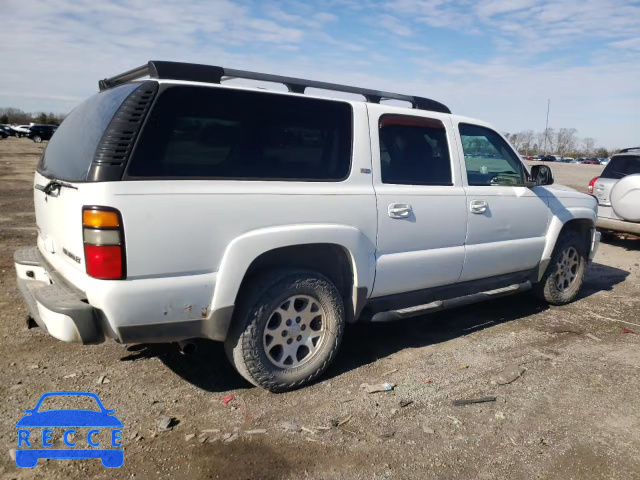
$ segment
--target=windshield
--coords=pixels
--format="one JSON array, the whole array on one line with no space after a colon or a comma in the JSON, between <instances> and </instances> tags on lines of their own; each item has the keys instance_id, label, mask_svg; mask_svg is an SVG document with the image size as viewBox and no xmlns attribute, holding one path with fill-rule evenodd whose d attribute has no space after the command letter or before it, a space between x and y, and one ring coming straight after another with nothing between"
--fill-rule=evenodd
<instances>
[{"instance_id":1,"label":"windshield","mask_svg":"<svg viewBox=\"0 0 640 480\"><path fill-rule=\"evenodd\" d=\"M640 156L632 155L628 155L624 156L617 156L611 159L601 174L601 178L618 179L622 178L628 175L636 174L640 174Z\"/></svg>"},{"instance_id":2,"label":"windshield","mask_svg":"<svg viewBox=\"0 0 640 480\"><path fill-rule=\"evenodd\" d=\"M131 92L141 85L134 83L124 85L98 93L89 98L76 107L66 118L50 141L38 166L38 172L47 177L70 181L82 181L86 180L97 147L105 131L119 107Z\"/></svg>"}]
</instances>

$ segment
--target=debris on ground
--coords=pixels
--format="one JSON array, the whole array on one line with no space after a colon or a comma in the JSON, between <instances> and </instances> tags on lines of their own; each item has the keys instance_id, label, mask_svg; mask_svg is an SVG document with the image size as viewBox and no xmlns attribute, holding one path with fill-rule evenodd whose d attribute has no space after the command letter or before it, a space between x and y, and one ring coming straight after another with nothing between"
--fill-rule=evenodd
<instances>
[{"instance_id":1,"label":"debris on ground","mask_svg":"<svg viewBox=\"0 0 640 480\"><path fill-rule=\"evenodd\" d=\"M222 436L223 441L229 443L235 441L238 437L239 439L239 434L237 433L228 433Z\"/></svg>"},{"instance_id":2,"label":"debris on ground","mask_svg":"<svg viewBox=\"0 0 640 480\"><path fill-rule=\"evenodd\" d=\"M590 333L585 333L585 337L586 336L596 341L601 342L602 342L602 339Z\"/></svg>"},{"instance_id":3,"label":"debris on ground","mask_svg":"<svg viewBox=\"0 0 640 480\"><path fill-rule=\"evenodd\" d=\"M395 388L396 384L390 383L384 382L386 383L374 384L370 384L364 383L360 386L365 392L369 394L381 392L391 391Z\"/></svg>"},{"instance_id":4,"label":"debris on ground","mask_svg":"<svg viewBox=\"0 0 640 480\"><path fill-rule=\"evenodd\" d=\"M435 430L423 424L422 429L424 433L432 435L435 434Z\"/></svg>"},{"instance_id":5,"label":"debris on ground","mask_svg":"<svg viewBox=\"0 0 640 480\"><path fill-rule=\"evenodd\" d=\"M226 406L232 401L236 398L235 397L233 394L230 394L223 397L222 398L223 405Z\"/></svg>"},{"instance_id":6,"label":"debris on ground","mask_svg":"<svg viewBox=\"0 0 640 480\"><path fill-rule=\"evenodd\" d=\"M398 369L396 368L383 373L383 374L380 376L385 377L394 373L398 372Z\"/></svg>"},{"instance_id":7,"label":"debris on ground","mask_svg":"<svg viewBox=\"0 0 640 480\"><path fill-rule=\"evenodd\" d=\"M319 430L327 431L331 429L331 427L323 426L315 426L314 429ZM351 418L350 416L349 418Z\"/></svg>"},{"instance_id":8,"label":"debris on ground","mask_svg":"<svg viewBox=\"0 0 640 480\"><path fill-rule=\"evenodd\" d=\"M138 431L133 431L129 436L129 440L134 440L138 435Z\"/></svg>"},{"instance_id":9,"label":"debris on ground","mask_svg":"<svg viewBox=\"0 0 640 480\"><path fill-rule=\"evenodd\" d=\"M335 422L335 426L338 427L342 426L349 422L353 416L354 415L348 415L348 416L340 420L336 420Z\"/></svg>"},{"instance_id":10,"label":"debris on ground","mask_svg":"<svg viewBox=\"0 0 640 480\"><path fill-rule=\"evenodd\" d=\"M485 397L474 398L468 399L458 399L453 401L453 405L456 406L462 406L471 404L491 402L497 401L495 396L487 396Z\"/></svg>"},{"instance_id":11,"label":"debris on ground","mask_svg":"<svg viewBox=\"0 0 640 480\"><path fill-rule=\"evenodd\" d=\"M455 425L462 425L462 421L461 421L457 418L451 415L447 415L447 419L448 417L454 424Z\"/></svg>"},{"instance_id":12,"label":"debris on ground","mask_svg":"<svg viewBox=\"0 0 640 480\"><path fill-rule=\"evenodd\" d=\"M621 331L622 334L635 334L634 330L626 328L623 328Z\"/></svg>"},{"instance_id":13,"label":"debris on ground","mask_svg":"<svg viewBox=\"0 0 640 480\"><path fill-rule=\"evenodd\" d=\"M415 402L412 400L403 400L399 402L400 407L402 408L406 407L410 405Z\"/></svg>"},{"instance_id":14,"label":"debris on ground","mask_svg":"<svg viewBox=\"0 0 640 480\"><path fill-rule=\"evenodd\" d=\"M284 430L288 432L299 432L302 430L300 426L294 422L286 421L281 424L281 425Z\"/></svg>"},{"instance_id":15,"label":"debris on ground","mask_svg":"<svg viewBox=\"0 0 640 480\"><path fill-rule=\"evenodd\" d=\"M101 384L105 384L110 383L110 380L105 376L107 375L102 375L97 379L96 383L100 385Z\"/></svg>"},{"instance_id":16,"label":"debris on ground","mask_svg":"<svg viewBox=\"0 0 640 480\"><path fill-rule=\"evenodd\" d=\"M468 365L464 364L460 366L460 369L468 369L469 367Z\"/></svg>"},{"instance_id":17,"label":"debris on ground","mask_svg":"<svg viewBox=\"0 0 640 480\"><path fill-rule=\"evenodd\" d=\"M431 382L431 380L429 379L424 379L424 383L426 384L430 384Z\"/></svg>"},{"instance_id":18,"label":"debris on ground","mask_svg":"<svg viewBox=\"0 0 640 480\"><path fill-rule=\"evenodd\" d=\"M192 433L190 434L185 435L185 441L189 441L195 437L195 434Z\"/></svg>"},{"instance_id":19,"label":"debris on ground","mask_svg":"<svg viewBox=\"0 0 640 480\"><path fill-rule=\"evenodd\" d=\"M157 428L158 432L163 432L171 430L177 423L175 418L170 416L164 415L158 419L157 424Z\"/></svg>"},{"instance_id":20,"label":"debris on ground","mask_svg":"<svg viewBox=\"0 0 640 480\"><path fill-rule=\"evenodd\" d=\"M64 375L63 378L66 379L72 378L76 377L76 373L71 373L73 374Z\"/></svg>"},{"instance_id":21,"label":"debris on ground","mask_svg":"<svg viewBox=\"0 0 640 480\"><path fill-rule=\"evenodd\" d=\"M266 434L268 430L264 429L252 429L254 430L249 430L245 432L245 433L249 435L260 434Z\"/></svg>"},{"instance_id":22,"label":"debris on ground","mask_svg":"<svg viewBox=\"0 0 640 480\"><path fill-rule=\"evenodd\" d=\"M501 411L499 411L495 413L495 418L499 420L504 420L505 418L505 416L503 412Z\"/></svg>"},{"instance_id":23,"label":"debris on ground","mask_svg":"<svg viewBox=\"0 0 640 480\"><path fill-rule=\"evenodd\" d=\"M511 383L521 376L525 372L526 368L520 365L512 365L501 372L495 376L491 378L491 383L502 385Z\"/></svg>"},{"instance_id":24,"label":"debris on ground","mask_svg":"<svg viewBox=\"0 0 640 480\"><path fill-rule=\"evenodd\" d=\"M578 334L582 334L583 332L582 330L578 328L573 326L562 325L560 326L554 326L550 328L549 332L551 333L558 334L567 333Z\"/></svg>"},{"instance_id":25,"label":"debris on ground","mask_svg":"<svg viewBox=\"0 0 640 480\"><path fill-rule=\"evenodd\" d=\"M307 433L309 433L315 435L316 433L315 431L307 427L303 426L300 426L301 430Z\"/></svg>"},{"instance_id":26,"label":"debris on ground","mask_svg":"<svg viewBox=\"0 0 640 480\"><path fill-rule=\"evenodd\" d=\"M9 454L13 462L14 461L15 461L16 448L12 448L10 449L9 450Z\"/></svg>"},{"instance_id":27,"label":"debris on ground","mask_svg":"<svg viewBox=\"0 0 640 480\"><path fill-rule=\"evenodd\" d=\"M219 429L203 429L202 431L201 429L201 434L219 433L220 433L221 430Z\"/></svg>"}]
</instances>

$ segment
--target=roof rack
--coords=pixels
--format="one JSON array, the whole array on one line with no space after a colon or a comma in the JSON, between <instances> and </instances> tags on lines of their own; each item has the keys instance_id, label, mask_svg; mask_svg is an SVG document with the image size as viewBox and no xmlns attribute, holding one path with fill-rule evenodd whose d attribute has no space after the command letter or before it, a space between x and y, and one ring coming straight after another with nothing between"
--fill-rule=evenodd
<instances>
[{"instance_id":1,"label":"roof rack","mask_svg":"<svg viewBox=\"0 0 640 480\"><path fill-rule=\"evenodd\" d=\"M627 153L631 151L640 150L640 147L628 147L630 148L626 148L619 151L618 153Z\"/></svg>"},{"instance_id":2,"label":"roof rack","mask_svg":"<svg viewBox=\"0 0 640 480\"><path fill-rule=\"evenodd\" d=\"M405 101L411 103L414 109L426 110L451 114L450 108L441 103L424 97L412 96L388 92L296 78L227 68L218 66L162 61L149 61L147 64L99 81L100 91L140 78L148 76L153 79L167 79L214 83L221 83L223 79L239 78L272 82L284 84L290 92L304 94L307 87L364 95L367 102L374 103L389 99Z\"/></svg>"}]
</instances>

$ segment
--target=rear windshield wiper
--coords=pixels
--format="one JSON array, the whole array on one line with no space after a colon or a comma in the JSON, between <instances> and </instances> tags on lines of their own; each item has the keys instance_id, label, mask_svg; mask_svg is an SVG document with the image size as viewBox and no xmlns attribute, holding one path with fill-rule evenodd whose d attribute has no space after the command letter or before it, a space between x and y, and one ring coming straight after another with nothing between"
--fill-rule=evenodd
<instances>
[{"instance_id":1,"label":"rear windshield wiper","mask_svg":"<svg viewBox=\"0 0 640 480\"><path fill-rule=\"evenodd\" d=\"M46 194L54 197L58 196L61 188L63 187L77 190L77 188L71 184L60 180L53 179L48 182L47 185L43 186L39 184L35 184L35 189L39 190Z\"/></svg>"}]
</instances>

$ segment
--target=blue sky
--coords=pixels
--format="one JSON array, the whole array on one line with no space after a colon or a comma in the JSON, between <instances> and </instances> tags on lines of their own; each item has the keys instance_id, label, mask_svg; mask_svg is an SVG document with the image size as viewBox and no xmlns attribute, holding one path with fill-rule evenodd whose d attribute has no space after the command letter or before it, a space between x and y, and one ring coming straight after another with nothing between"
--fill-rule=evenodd
<instances>
[{"instance_id":1,"label":"blue sky","mask_svg":"<svg viewBox=\"0 0 640 480\"><path fill-rule=\"evenodd\" d=\"M550 127L577 127L579 137L592 137L607 148L640 144L640 2L613 0L563 0L551 2L524 0L396 0L258 1L240 0L152 1L78 0L0 0L0 40L0 106L14 106L25 110L65 112L97 89L97 80L141 64L150 59L200 62L395 91L429 97L444 102L456 113L481 118L508 132L544 128L547 98L551 98Z\"/></svg>"}]
</instances>

